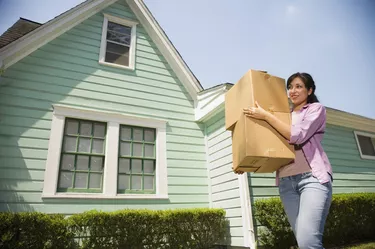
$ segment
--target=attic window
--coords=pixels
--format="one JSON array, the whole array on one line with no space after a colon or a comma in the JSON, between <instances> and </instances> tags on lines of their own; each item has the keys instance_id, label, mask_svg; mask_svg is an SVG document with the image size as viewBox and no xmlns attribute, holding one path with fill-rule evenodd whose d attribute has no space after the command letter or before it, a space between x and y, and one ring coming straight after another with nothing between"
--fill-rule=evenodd
<instances>
[{"instance_id":1,"label":"attic window","mask_svg":"<svg viewBox=\"0 0 375 249\"><path fill-rule=\"evenodd\" d=\"M354 131L358 147L360 152L361 158L366 159L370 159L375 160L375 134L372 134L361 132Z\"/></svg>"},{"instance_id":2,"label":"attic window","mask_svg":"<svg viewBox=\"0 0 375 249\"><path fill-rule=\"evenodd\" d=\"M105 14L104 15L104 20L103 24L99 63L105 65L134 70L136 38L136 27L137 23L133 21L123 19Z\"/></svg>"}]
</instances>

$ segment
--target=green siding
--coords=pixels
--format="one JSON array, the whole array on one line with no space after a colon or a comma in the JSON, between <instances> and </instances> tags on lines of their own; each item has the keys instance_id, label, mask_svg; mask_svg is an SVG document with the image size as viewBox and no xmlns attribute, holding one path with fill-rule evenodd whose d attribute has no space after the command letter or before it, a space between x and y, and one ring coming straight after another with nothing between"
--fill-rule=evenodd
<instances>
[{"instance_id":1,"label":"green siding","mask_svg":"<svg viewBox=\"0 0 375 249\"><path fill-rule=\"evenodd\" d=\"M136 20L136 18L124 1L119 1L106 9L82 22L72 29L42 47L6 70L2 77L0 91L0 210L22 211L31 210L53 213L75 213L93 209L99 209L108 211L126 208L146 208L155 209L201 207L209 207L209 194L204 135L203 127L194 121L194 106L193 101L140 23L137 27L137 38L135 71L125 70L98 64L103 20L103 13ZM99 110L120 112L126 114L142 116L167 120L167 152L169 200L42 200L41 196L52 116L52 105L57 103L80 107L95 108Z\"/></svg>"},{"instance_id":2,"label":"green siding","mask_svg":"<svg viewBox=\"0 0 375 249\"><path fill-rule=\"evenodd\" d=\"M224 113L222 112L206 123L207 144L208 148L209 174L211 185L211 192L212 206L216 208L223 208L226 212L227 217L230 223L231 243L232 246L243 246L244 242L243 231L243 226L238 178L232 171L232 146L231 133L225 130L225 124Z\"/></svg>"}]
</instances>

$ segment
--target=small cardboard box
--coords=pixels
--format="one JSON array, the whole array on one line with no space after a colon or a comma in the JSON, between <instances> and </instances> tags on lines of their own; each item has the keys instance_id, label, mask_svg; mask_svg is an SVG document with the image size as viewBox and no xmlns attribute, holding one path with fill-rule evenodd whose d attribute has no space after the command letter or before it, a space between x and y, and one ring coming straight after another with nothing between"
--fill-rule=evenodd
<instances>
[{"instance_id":1,"label":"small cardboard box","mask_svg":"<svg viewBox=\"0 0 375 249\"><path fill-rule=\"evenodd\" d=\"M265 121L249 118L242 114L239 120L236 124L232 134L233 169L246 172L265 173L270 173L274 172L283 166L291 162L295 158L294 147L289 144L287 140ZM290 124L291 120L290 113L284 113L281 112L273 114L283 121Z\"/></svg>"},{"instance_id":2,"label":"small cardboard box","mask_svg":"<svg viewBox=\"0 0 375 249\"><path fill-rule=\"evenodd\" d=\"M225 94L225 121L226 129L232 131L241 114L243 113L243 108L246 108L255 106L255 101L257 101L261 107L268 111L278 113L276 112L290 113L289 106L286 90L285 80L281 78L268 74L264 71L250 70Z\"/></svg>"}]
</instances>

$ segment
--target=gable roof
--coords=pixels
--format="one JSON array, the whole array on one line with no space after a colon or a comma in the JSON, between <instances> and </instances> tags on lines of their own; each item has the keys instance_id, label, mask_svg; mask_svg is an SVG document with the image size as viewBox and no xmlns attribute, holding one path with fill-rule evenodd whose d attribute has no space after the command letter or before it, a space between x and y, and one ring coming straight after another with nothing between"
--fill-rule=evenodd
<instances>
[{"instance_id":1,"label":"gable roof","mask_svg":"<svg viewBox=\"0 0 375 249\"><path fill-rule=\"evenodd\" d=\"M1 48L24 36L25 35L30 32L42 25L43 24L41 24L27 19L21 18L4 32L0 37L0 48Z\"/></svg>"},{"instance_id":2,"label":"gable roof","mask_svg":"<svg viewBox=\"0 0 375 249\"><path fill-rule=\"evenodd\" d=\"M154 42L192 98L196 103L198 93L203 90L203 87L182 58L165 33L155 19L142 0L88 0L82 3L29 32L1 48L0 49L0 68L5 69L17 62L47 43L75 26L85 20L114 3L118 1L125 1L129 6Z\"/></svg>"}]
</instances>

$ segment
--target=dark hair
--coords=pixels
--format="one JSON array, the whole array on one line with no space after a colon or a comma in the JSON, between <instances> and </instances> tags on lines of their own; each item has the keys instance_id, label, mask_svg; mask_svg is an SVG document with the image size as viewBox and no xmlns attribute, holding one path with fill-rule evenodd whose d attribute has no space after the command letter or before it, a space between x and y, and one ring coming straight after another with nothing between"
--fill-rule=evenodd
<instances>
[{"instance_id":1,"label":"dark hair","mask_svg":"<svg viewBox=\"0 0 375 249\"><path fill-rule=\"evenodd\" d=\"M310 89L312 89L312 93L308 96L307 101L307 103L311 103L320 102L315 94L315 92L316 88L315 83L311 75L307 73L303 73L297 72L290 76L287 81L287 87L288 89L292 81L296 78L300 78L309 92Z\"/></svg>"}]
</instances>

